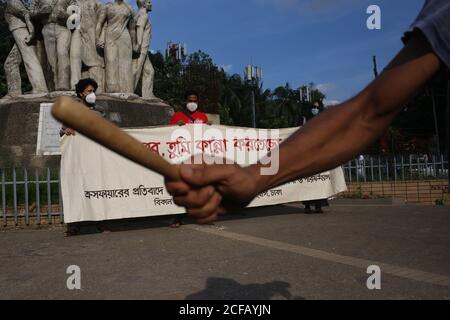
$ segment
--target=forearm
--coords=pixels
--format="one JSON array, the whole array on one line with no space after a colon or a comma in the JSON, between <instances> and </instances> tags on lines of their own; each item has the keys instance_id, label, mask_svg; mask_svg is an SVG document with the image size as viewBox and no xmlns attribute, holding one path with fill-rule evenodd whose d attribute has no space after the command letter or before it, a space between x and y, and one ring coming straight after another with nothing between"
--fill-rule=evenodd
<instances>
[{"instance_id":1,"label":"forearm","mask_svg":"<svg viewBox=\"0 0 450 320\"><path fill-rule=\"evenodd\" d=\"M334 168L351 159L369 146L383 133L395 114L393 113L387 117L369 120L366 115L361 101L362 97L358 97L341 105L331 108L309 122L284 142L279 149L279 153L272 152L272 166L274 161L278 161L279 172L274 175L259 175L259 185L262 191L295 179L306 177ZM261 165L256 165L257 170L261 171Z\"/></svg>"},{"instance_id":2,"label":"forearm","mask_svg":"<svg viewBox=\"0 0 450 320\"><path fill-rule=\"evenodd\" d=\"M262 176L259 172L262 165L256 165L249 168L257 180L260 191L279 185L297 178L310 176L336 167L353 158L375 142L378 137L384 132L396 115L414 95L438 70L440 66L439 60L422 36L410 42L397 56L379 77L356 97L338 106L331 108L308 123L283 143L279 150L279 171L276 175ZM277 161L276 156L272 161Z\"/></svg>"}]
</instances>

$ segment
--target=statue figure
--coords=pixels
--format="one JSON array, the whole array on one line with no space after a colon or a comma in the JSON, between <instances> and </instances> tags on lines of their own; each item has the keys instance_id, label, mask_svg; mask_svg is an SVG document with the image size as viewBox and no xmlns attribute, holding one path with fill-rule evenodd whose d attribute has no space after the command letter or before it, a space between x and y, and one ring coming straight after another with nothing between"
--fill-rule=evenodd
<instances>
[{"instance_id":1,"label":"statue figure","mask_svg":"<svg viewBox=\"0 0 450 320\"><path fill-rule=\"evenodd\" d=\"M15 44L12 49L5 62L5 71L7 80L9 95L13 96L22 94L21 87L21 82L19 66L23 60L26 72L33 89L31 93L44 93L48 92L43 70L38 58L35 45L33 44L34 36L34 27L31 21L29 11L20 0L8 0L5 12L5 19L8 24L9 29L12 33L15 40Z\"/></svg>"},{"instance_id":2,"label":"statue figure","mask_svg":"<svg viewBox=\"0 0 450 320\"><path fill-rule=\"evenodd\" d=\"M137 51L135 25L134 27L133 11L130 5L124 0L115 0L115 2L106 4L100 14L96 29L96 39L98 48L104 48L105 58L105 91L109 93L133 93L134 89L132 63L132 57L133 51ZM105 34L105 41L102 40L101 35L105 23L107 23Z\"/></svg>"},{"instance_id":3,"label":"statue figure","mask_svg":"<svg viewBox=\"0 0 450 320\"><path fill-rule=\"evenodd\" d=\"M97 81L98 87L97 92L100 93L104 91L104 60L97 51L96 40L96 28L99 15L102 9L102 4L97 0L79 0L78 2L81 17L79 30L73 30L70 55L71 57L71 82L72 88L82 78L91 78Z\"/></svg>"},{"instance_id":4,"label":"statue figure","mask_svg":"<svg viewBox=\"0 0 450 320\"><path fill-rule=\"evenodd\" d=\"M71 32L67 27L67 20L69 16L67 9L73 0L35 0L33 16L42 21L43 25L42 33L43 37L48 61L52 69L55 87L57 91L70 89L70 56L69 54L71 42Z\"/></svg>"},{"instance_id":5,"label":"statue figure","mask_svg":"<svg viewBox=\"0 0 450 320\"><path fill-rule=\"evenodd\" d=\"M136 29L137 45L139 49L139 54L138 58L134 60L133 68L134 80L134 87L135 91L141 76L142 78L142 97L148 99L155 98L153 92L154 74L155 72L148 54L150 44L152 27L148 14L152 9L152 5L150 0L137 0L136 2L139 10L135 17Z\"/></svg>"}]
</instances>

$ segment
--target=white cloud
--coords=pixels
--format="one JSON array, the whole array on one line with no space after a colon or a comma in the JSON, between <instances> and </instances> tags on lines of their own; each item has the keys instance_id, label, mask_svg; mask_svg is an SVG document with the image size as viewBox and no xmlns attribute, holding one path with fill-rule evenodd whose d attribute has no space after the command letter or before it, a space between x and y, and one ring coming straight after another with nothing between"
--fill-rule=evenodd
<instances>
[{"instance_id":1,"label":"white cloud","mask_svg":"<svg viewBox=\"0 0 450 320\"><path fill-rule=\"evenodd\" d=\"M336 89L336 85L333 83L324 83L320 84L317 84L314 88L320 91L326 95L330 94L330 93Z\"/></svg>"},{"instance_id":2,"label":"white cloud","mask_svg":"<svg viewBox=\"0 0 450 320\"><path fill-rule=\"evenodd\" d=\"M226 73L230 72L232 70L233 66L232 64L227 64L229 65L220 65L219 68L223 69Z\"/></svg>"},{"instance_id":3,"label":"white cloud","mask_svg":"<svg viewBox=\"0 0 450 320\"><path fill-rule=\"evenodd\" d=\"M333 106L341 103L341 101L335 100L330 100L324 99L323 103L325 107Z\"/></svg>"}]
</instances>

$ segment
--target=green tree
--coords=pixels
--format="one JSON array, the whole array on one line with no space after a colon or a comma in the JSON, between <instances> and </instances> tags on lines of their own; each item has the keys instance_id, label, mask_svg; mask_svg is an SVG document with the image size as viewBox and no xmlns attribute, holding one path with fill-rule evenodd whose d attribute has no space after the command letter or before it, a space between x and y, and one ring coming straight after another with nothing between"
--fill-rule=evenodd
<instances>
[{"instance_id":1,"label":"green tree","mask_svg":"<svg viewBox=\"0 0 450 320\"><path fill-rule=\"evenodd\" d=\"M177 109L179 109L182 103L183 97L183 84L181 72L183 66L178 61L171 59L165 59L163 55L159 52L155 54L150 54L150 58L155 69L154 90L156 96L166 101Z\"/></svg>"}]
</instances>

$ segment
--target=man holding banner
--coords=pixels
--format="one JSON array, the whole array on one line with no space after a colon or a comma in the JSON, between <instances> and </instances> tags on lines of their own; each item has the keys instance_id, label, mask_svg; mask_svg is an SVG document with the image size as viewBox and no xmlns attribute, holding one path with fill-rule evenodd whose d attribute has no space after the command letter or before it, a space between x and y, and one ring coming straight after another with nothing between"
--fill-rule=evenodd
<instances>
[{"instance_id":1,"label":"man holding banner","mask_svg":"<svg viewBox=\"0 0 450 320\"><path fill-rule=\"evenodd\" d=\"M192 91L187 91L184 96L185 101L182 112L177 112L174 114L169 122L169 125L181 125L197 123L208 123L208 119L205 113L198 111L198 103L199 101L197 93ZM176 215L170 227L175 228L181 227L183 215Z\"/></svg>"}]
</instances>

